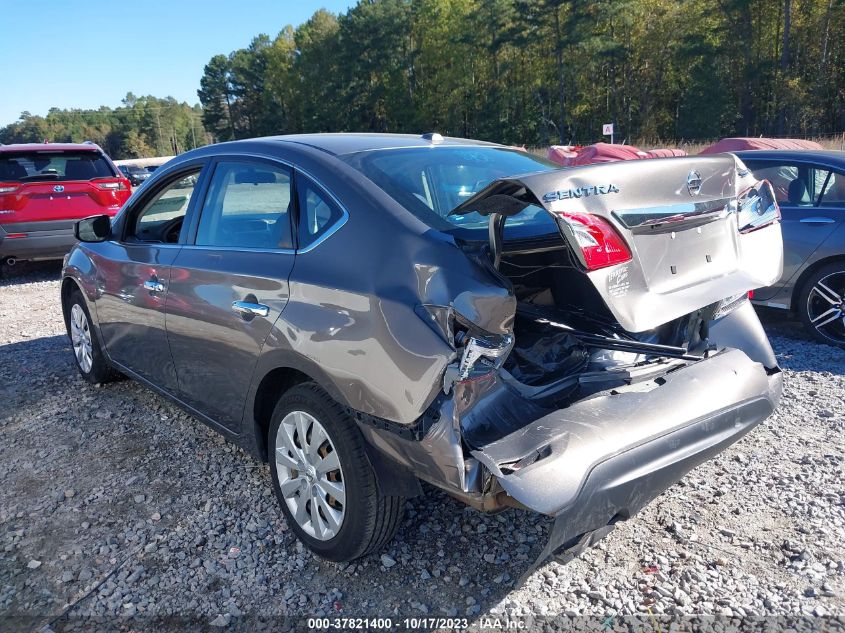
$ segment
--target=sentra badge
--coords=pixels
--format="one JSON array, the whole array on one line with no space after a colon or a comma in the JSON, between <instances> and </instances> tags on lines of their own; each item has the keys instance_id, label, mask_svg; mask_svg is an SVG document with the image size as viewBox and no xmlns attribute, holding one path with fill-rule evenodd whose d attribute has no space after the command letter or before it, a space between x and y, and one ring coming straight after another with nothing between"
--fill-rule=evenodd
<instances>
[{"instance_id":1,"label":"sentra badge","mask_svg":"<svg viewBox=\"0 0 845 633\"><path fill-rule=\"evenodd\" d=\"M603 195L620 192L619 188L612 183L607 185L589 185L577 188L549 192L543 195L543 202L552 202L558 200L564 200L584 198L596 195Z\"/></svg>"}]
</instances>

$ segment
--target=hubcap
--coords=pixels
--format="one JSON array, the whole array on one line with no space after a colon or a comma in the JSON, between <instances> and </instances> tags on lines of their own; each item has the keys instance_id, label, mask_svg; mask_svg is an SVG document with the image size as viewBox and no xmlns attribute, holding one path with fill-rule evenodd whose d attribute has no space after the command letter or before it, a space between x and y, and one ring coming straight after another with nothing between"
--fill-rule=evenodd
<instances>
[{"instance_id":1,"label":"hubcap","mask_svg":"<svg viewBox=\"0 0 845 633\"><path fill-rule=\"evenodd\" d=\"M807 313L810 321L819 334L832 341L840 344L845 343L845 271L830 274L818 281L809 292L807 303Z\"/></svg>"},{"instance_id":2,"label":"hubcap","mask_svg":"<svg viewBox=\"0 0 845 633\"><path fill-rule=\"evenodd\" d=\"M311 415L302 411L293 411L286 415L279 426L275 441L275 461L280 488L286 504L297 523L307 534L319 540L326 541L336 536L341 527L345 514L345 484L337 452L324 427Z\"/></svg>"},{"instance_id":3,"label":"hubcap","mask_svg":"<svg viewBox=\"0 0 845 633\"><path fill-rule=\"evenodd\" d=\"M82 371L86 373L90 372L93 365L91 334L87 317L82 307L78 304L73 304L71 311L70 320L71 338L75 356L78 364Z\"/></svg>"}]
</instances>

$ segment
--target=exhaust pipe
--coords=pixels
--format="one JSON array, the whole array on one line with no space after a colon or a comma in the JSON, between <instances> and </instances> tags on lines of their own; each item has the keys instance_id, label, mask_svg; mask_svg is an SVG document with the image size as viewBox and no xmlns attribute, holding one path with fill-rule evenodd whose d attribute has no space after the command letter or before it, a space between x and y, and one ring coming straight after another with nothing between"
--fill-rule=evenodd
<instances>
[{"instance_id":1,"label":"exhaust pipe","mask_svg":"<svg viewBox=\"0 0 845 633\"><path fill-rule=\"evenodd\" d=\"M14 266L17 262L16 258L14 257L9 257L5 259L5 264L10 267Z\"/></svg>"}]
</instances>

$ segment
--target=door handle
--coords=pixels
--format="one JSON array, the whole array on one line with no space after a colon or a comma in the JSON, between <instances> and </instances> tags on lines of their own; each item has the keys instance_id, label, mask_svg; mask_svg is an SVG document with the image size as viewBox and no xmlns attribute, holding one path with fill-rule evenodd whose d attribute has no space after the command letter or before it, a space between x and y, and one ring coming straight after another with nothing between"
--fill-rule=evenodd
<instances>
[{"instance_id":1,"label":"door handle","mask_svg":"<svg viewBox=\"0 0 845 633\"><path fill-rule=\"evenodd\" d=\"M244 316L255 316L268 317L270 310L269 306L261 304L242 301L234 301L232 304L232 310Z\"/></svg>"},{"instance_id":2,"label":"door handle","mask_svg":"<svg viewBox=\"0 0 845 633\"><path fill-rule=\"evenodd\" d=\"M143 287L147 290L152 293L160 293L164 292L166 288L164 284L160 282L155 279L151 279L144 282Z\"/></svg>"},{"instance_id":3,"label":"door handle","mask_svg":"<svg viewBox=\"0 0 845 633\"><path fill-rule=\"evenodd\" d=\"M835 223L836 220L826 217L816 216L818 217L809 217L800 219L800 223L817 224L826 224Z\"/></svg>"}]
</instances>

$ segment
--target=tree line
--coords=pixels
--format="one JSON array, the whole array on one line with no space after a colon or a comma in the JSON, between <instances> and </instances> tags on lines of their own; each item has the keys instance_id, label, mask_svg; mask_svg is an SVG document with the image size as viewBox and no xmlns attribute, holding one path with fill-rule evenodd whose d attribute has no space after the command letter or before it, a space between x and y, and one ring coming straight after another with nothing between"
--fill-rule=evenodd
<instances>
[{"instance_id":1,"label":"tree line","mask_svg":"<svg viewBox=\"0 0 845 633\"><path fill-rule=\"evenodd\" d=\"M518 144L538 145L601 140L601 123L615 122L619 138L696 139L738 135L823 135L845 130L845 0L363 0L339 17L321 9L299 27L286 26L275 38L258 34L246 48L213 57L205 68L199 93L206 129L220 140L270 134L328 131L438 132Z\"/></svg>"},{"instance_id":2,"label":"tree line","mask_svg":"<svg viewBox=\"0 0 845 633\"><path fill-rule=\"evenodd\" d=\"M52 110L44 117L23 113L19 121L0 129L0 143L94 140L116 158L173 154L208 142L275 134L331 131L436 132L514 144L590 143L601 139L601 124L614 122L618 140L709 139L730 136L820 136L845 131L845 0L363 0L339 16L320 9L299 27L286 26L274 37L258 34L246 48L213 56L203 70L198 96L202 106L128 93L121 107L92 110Z\"/></svg>"},{"instance_id":3,"label":"tree line","mask_svg":"<svg viewBox=\"0 0 845 633\"><path fill-rule=\"evenodd\" d=\"M205 131L202 120L202 109L199 104L192 106L169 97L164 99L148 96L137 97L130 92L123 100L121 107L113 108L103 106L95 110L66 109L52 108L45 117L23 112L19 120L0 129L0 143L81 142L87 140L97 143L114 159L172 155L212 142L211 136Z\"/></svg>"}]
</instances>

